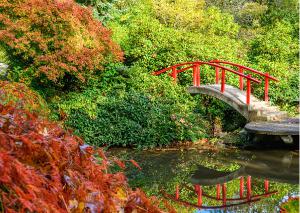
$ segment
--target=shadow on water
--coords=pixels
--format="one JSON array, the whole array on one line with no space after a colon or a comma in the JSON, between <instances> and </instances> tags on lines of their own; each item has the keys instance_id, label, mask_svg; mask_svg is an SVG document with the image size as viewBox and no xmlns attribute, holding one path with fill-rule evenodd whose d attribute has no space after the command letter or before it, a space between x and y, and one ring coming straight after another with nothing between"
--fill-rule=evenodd
<instances>
[{"instance_id":1,"label":"shadow on water","mask_svg":"<svg viewBox=\"0 0 300 213\"><path fill-rule=\"evenodd\" d=\"M122 158L130 159L133 158L140 164L143 169L139 172L132 168L128 168L126 171L131 186L142 188L147 194L151 195L162 196L162 188L164 193L180 212L223 212L278 212L280 204L287 196L298 195L299 185L299 156L298 151L284 150L253 150L223 149L218 151L198 150L161 151L112 150L111 153ZM181 200L191 205L184 206L177 200ZM199 202L199 189L197 185L201 186L201 199ZM178 196L176 201L176 187ZM223 194L226 194L225 203ZM200 204L202 208L196 207Z\"/></svg>"},{"instance_id":2,"label":"shadow on water","mask_svg":"<svg viewBox=\"0 0 300 213\"><path fill-rule=\"evenodd\" d=\"M251 150L277 150L298 150L299 148L299 135L295 135L291 137L293 141L292 143L286 143L285 144L280 135L267 135L253 134L249 134L248 143L244 144L244 149Z\"/></svg>"},{"instance_id":3,"label":"shadow on water","mask_svg":"<svg viewBox=\"0 0 300 213\"><path fill-rule=\"evenodd\" d=\"M293 152L286 152L276 150L272 151L253 151L248 153L250 160L230 159L234 162L241 166L236 170L231 172L227 172L223 173L223 176L216 170L208 169L205 166L199 165L197 170L196 170L191 178L191 182L195 184L201 184L210 185L220 183L224 183L241 176L250 176L255 178L266 179L271 180L276 182L292 184L298 184L299 178L299 159L297 153ZM225 161L228 159L219 159ZM217 174L219 173L219 177Z\"/></svg>"}]
</instances>

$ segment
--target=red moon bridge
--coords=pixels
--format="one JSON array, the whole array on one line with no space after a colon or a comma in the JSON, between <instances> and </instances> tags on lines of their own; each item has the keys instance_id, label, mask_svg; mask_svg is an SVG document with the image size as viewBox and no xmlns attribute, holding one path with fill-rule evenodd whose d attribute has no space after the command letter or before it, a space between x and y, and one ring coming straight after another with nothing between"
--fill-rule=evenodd
<instances>
[{"instance_id":1,"label":"red moon bridge","mask_svg":"<svg viewBox=\"0 0 300 213\"><path fill-rule=\"evenodd\" d=\"M278 106L271 106L269 103L269 82L272 81L278 82L278 79L266 73L238 64L226 61L217 60L213 60L208 62L199 61L182 63L171 66L155 72L153 72L153 75L159 75L167 73L174 79L176 83L179 73L191 71L192 79L192 86L188 87L188 92L194 95L199 94L203 94L215 97L227 103L242 115L249 121L279 121L287 118L287 113L279 110ZM201 84L201 70L204 66L212 68L212 72L215 76L215 81L210 84ZM255 84L262 85L264 88L264 100L260 100L252 95L252 85ZM240 84L236 86L226 84L226 76L230 73L236 75Z\"/></svg>"}]
</instances>

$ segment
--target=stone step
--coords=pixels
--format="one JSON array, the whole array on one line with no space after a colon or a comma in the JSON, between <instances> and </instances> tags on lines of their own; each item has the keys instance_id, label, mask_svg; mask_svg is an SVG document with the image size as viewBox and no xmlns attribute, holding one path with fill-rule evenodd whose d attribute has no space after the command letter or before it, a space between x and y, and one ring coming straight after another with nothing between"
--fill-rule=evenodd
<instances>
[{"instance_id":1,"label":"stone step","mask_svg":"<svg viewBox=\"0 0 300 213\"><path fill-rule=\"evenodd\" d=\"M280 108L277 106L269 106L265 109L272 111L280 111Z\"/></svg>"},{"instance_id":2,"label":"stone step","mask_svg":"<svg viewBox=\"0 0 300 213\"><path fill-rule=\"evenodd\" d=\"M289 114L285 111L264 111L263 110L262 115L269 116L276 116L281 115L279 116L283 115L287 115L286 116Z\"/></svg>"},{"instance_id":3,"label":"stone step","mask_svg":"<svg viewBox=\"0 0 300 213\"><path fill-rule=\"evenodd\" d=\"M270 107L263 102L254 102L252 103L251 101L250 108L253 110L260 110L266 108Z\"/></svg>"},{"instance_id":4,"label":"stone step","mask_svg":"<svg viewBox=\"0 0 300 213\"><path fill-rule=\"evenodd\" d=\"M254 116L268 116L277 115L281 115L282 112L277 110L259 109L261 110L249 110L249 114L250 113Z\"/></svg>"},{"instance_id":5,"label":"stone step","mask_svg":"<svg viewBox=\"0 0 300 213\"><path fill-rule=\"evenodd\" d=\"M265 112L260 116L261 118L261 120L266 121L277 121L286 119L288 117L288 113L284 111L276 111L274 112Z\"/></svg>"},{"instance_id":6,"label":"stone step","mask_svg":"<svg viewBox=\"0 0 300 213\"><path fill-rule=\"evenodd\" d=\"M280 111L279 107L275 106L257 105L259 104L252 106L251 105L251 110L258 111L273 111L271 112L276 111Z\"/></svg>"}]
</instances>

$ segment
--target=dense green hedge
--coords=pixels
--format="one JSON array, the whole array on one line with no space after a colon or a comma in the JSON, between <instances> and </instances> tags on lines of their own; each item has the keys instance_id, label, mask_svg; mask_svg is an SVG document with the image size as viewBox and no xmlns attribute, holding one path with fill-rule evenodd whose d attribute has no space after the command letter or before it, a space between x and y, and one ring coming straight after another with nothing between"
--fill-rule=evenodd
<instances>
[{"instance_id":1,"label":"dense green hedge","mask_svg":"<svg viewBox=\"0 0 300 213\"><path fill-rule=\"evenodd\" d=\"M91 86L81 93L70 93L66 97L62 97L60 102L56 106L58 111L63 112L66 116L65 124L74 128L76 132L84 137L87 142L96 145L109 145L143 147L153 147L159 145L166 145L176 141L197 140L207 135L206 132L208 125L202 117L198 114L193 112L195 106L195 102L180 86L176 86L169 78L163 79L147 74L140 68L119 68L113 67L101 76L102 81L98 82L93 82Z\"/></svg>"}]
</instances>

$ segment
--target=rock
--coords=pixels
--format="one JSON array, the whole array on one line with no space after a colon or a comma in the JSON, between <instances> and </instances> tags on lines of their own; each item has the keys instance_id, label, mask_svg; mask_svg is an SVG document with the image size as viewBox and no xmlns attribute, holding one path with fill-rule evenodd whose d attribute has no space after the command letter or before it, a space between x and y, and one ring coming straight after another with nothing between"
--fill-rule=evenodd
<instances>
[{"instance_id":1,"label":"rock","mask_svg":"<svg viewBox=\"0 0 300 213\"><path fill-rule=\"evenodd\" d=\"M6 78L8 73L7 70L8 72L8 68L9 66L8 65L4 63L0 63L0 77L2 78Z\"/></svg>"}]
</instances>

